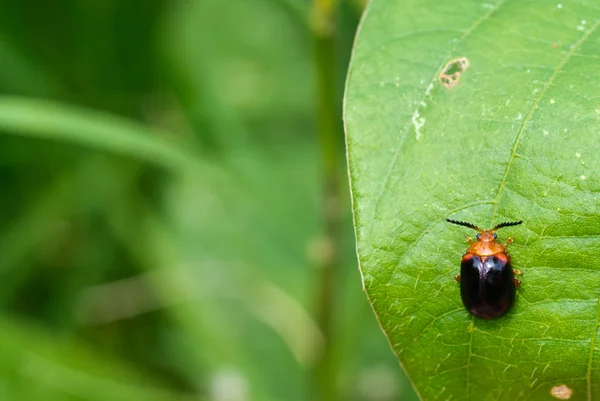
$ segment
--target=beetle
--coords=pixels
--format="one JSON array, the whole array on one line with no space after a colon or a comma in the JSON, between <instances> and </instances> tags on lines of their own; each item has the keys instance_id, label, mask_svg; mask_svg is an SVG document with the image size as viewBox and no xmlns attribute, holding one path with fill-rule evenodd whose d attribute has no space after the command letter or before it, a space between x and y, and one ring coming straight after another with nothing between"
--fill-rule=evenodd
<instances>
[{"instance_id":1,"label":"beetle","mask_svg":"<svg viewBox=\"0 0 600 401\"><path fill-rule=\"evenodd\" d=\"M475 242L467 235L467 241L471 244L462 258L460 275L455 276L456 281L460 284L460 290L462 302L466 309L475 316L485 319L494 319L502 316L513 306L516 290L520 285L520 281L513 276L521 274L520 270L512 270L511 258L507 251L507 247L513 240L510 236L504 245L497 241L496 230L506 227L515 226L523 223L523 221L501 223L489 230L483 230L472 224L467 222L445 219L450 223L471 228L478 231Z\"/></svg>"}]
</instances>

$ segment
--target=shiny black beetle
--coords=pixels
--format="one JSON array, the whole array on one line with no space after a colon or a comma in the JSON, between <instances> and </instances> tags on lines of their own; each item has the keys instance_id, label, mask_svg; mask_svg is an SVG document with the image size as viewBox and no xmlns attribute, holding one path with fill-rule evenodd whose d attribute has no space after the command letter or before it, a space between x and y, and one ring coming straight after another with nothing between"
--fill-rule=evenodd
<instances>
[{"instance_id":1,"label":"shiny black beetle","mask_svg":"<svg viewBox=\"0 0 600 401\"><path fill-rule=\"evenodd\" d=\"M519 225L523 221L502 223L489 230L483 230L470 223L446 219L450 223L471 228L478 231L475 242L470 237L466 237L470 245L463 257L461 263L461 274L455 277L456 281L460 283L461 298L464 305L469 312L478 317L486 319L494 319L502 316L510 309L514 302L516 289L520 286L520 281L514 277L515 274L520 275L520 271L512 269L510 256L507 251L507 247L513 240L509 237L504 246L497 241L495 231L504 227Z\"/></svg>"}]
</instances>

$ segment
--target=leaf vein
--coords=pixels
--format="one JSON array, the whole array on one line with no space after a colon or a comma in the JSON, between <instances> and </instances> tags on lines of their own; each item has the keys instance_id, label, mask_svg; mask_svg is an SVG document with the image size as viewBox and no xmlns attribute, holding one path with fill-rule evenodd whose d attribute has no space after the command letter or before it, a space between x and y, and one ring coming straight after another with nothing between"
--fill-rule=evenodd
<instances>
[{"instance_id":1,"label":"leaf vein","mask_svg":"<svg viewBox=\"0 0 600 401\"><path fill-rule=\"evenodd\" d=\"M412 243L405 251L398 261L397 268L402 263L405 258L417 245L422 238L426 235L431 232L436 225L444 221L445 217L435 221L426 228L421 233ZM451 215L459 211L467 209L474 206L489 204L492 204L492 201L487 200L485 201L479 201L466 204L451 210L447 212L447 215ZM394 272L391 273L394 274Z\"/></svg>"},{"instance_id":2,"label":"leaf vein","mask_svg":"<svg viewBox=\"0 0 600 401\"><path fill-rule=\"evenodd\" d=\"M473 315L470 326L469 325L470 336L468 348L468 353L466 369L466 392L467 400L471 399L470 389L471 385L470 380L470 370L473 354L472 350L473 340L475 330L474 323L475 319Z\"/></svg>"},{"instance_id":3,"label":"leaf vein","mask_svg":"<svg viewBox=\"0 0 600 401\"><path fill-rule=\"evenodd\" d=\"M453 45L449 52L445 55L431 80L430 81L422 95L414 111L411 115L411 119L408 120L405 125L406 127L412 124L412 117L416 115L421 107L421 103L426 99L432 86L436 83L438 74L442 69L461 43L473 33L480 25L491 17L507 0L500 0L495 6L495 7L486 12L483 16L474 22L461 36ZM395 153L384 179L382 188L376 199L373 211L369 233L371 233L380 202L388 187L388 184L399 158L400 153L398 149ZM408 136L405 131L405 134L402 139L403 143ZM400 144L400 149L402 144Z\"/></svg>"},{"instance_id":4,"label":"leaf vein","mask_svg":"<svg viewBox=\"0 0 600 401\"><path fill-rule=\"evenodd\" d=\"M586 376L587 386L587 400L592 401L592 368L593 356L595 348L595 343L597 335L600 318L600 295L598 298L598 305L596 317L591 340L590 341L590 351L589 356Z\"/></svg>"},{"instance_id":5,"label":"leaf vein","mask_svg":"<svg viewBox=\"0 0 600 401\"><path fill-rule=\"evenodd\" d=\"M568 61L585 41L600 24L600 20L599 20L577 40L566 55L555 68L553 73L545 84L539 95L528 112L516 136L503 177L499 185L492 214L492 219L491 224L493 227L495 218L497 213L499 201L505 186L521 140L535 112L538 108L541 101L544 97L558 75Z\"/></svg>"}]
</instances>

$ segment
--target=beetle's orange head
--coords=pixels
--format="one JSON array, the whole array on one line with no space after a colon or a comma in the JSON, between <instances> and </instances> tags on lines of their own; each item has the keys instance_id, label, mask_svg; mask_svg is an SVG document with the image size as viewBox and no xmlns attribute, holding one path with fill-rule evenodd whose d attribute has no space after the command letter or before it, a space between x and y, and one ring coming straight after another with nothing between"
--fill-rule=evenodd
<instances>
[{"instance_id":1,"label":"beetle's orange head","mask_svg":"<svg viewBox=\"0 0 600 401\"><path fill-rule=\"evenodd\" d=\"M497 254L501 252L506 252L505 247L496 241L497 236L495 231L501 228L509 226L514 226L522 223L522 221L514 222L508 222L502 223L489 230L483 230L470 223L446 219L450 223L471 228L478 231L477 237L477 241L471 242L470 246L467 250L467 252L481 257L485 257Z\"/></svg>"}]
</instances>

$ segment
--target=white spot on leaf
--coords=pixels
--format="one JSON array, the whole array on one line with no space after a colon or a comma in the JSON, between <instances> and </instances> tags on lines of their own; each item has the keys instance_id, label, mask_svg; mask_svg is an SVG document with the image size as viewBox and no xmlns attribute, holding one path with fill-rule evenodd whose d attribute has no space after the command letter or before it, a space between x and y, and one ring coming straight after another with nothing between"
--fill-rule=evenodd
<instances>
[{"instance_id":1,"label":"white spot on leaf","mask_svg":"<svg viewBox=\"0 0 600 401\"><path fill-rule=\"evenodd\" d=\"M420 116L419 109L427 106L427 103L425 101L430 95L430 93L434 86L434 82L432 82L427 86L423 100L419 104L412 116L411 121L415 129L416 135L416 139L419 140L421 136L421 129L425 124L426 119Z\"/></svg>"},{"instance_id":2,"label":"white spot on leaf","mask_svg":"<svg viewBox=\"0 0 600 401\"><path fill-rule=\"evenodd\" d=\"M419 140L421 136L421 129L425 124L425 118L421 117L420 116L418 108L413 114L412 119L411 118L412 123L415 128L416 135L416 139Z\"/></svg>"},{"instance_id":3,"label":"white spot on leaf","mask_svg":"<svg viewBox=\"0 0 600 401\"><path fill-rule=\"evenodd\" d=\"M551 388L550 394L554 397L561 400L567 400L571 398L573 391L572 389L567 386L563 384L564 385L558 385Z\"/></svg>"},{"instance_id":4,"label":"white spot on leaf","mask_svg":"<svg viewBox=\"0 0 600 401\"><path fill-rule=\"evenodd\" d=\"M426 90L425 95L426 97L430 95L430 93L434 86L433 82L431 82L428 86Z\"/></svg>"}]
</instances>

